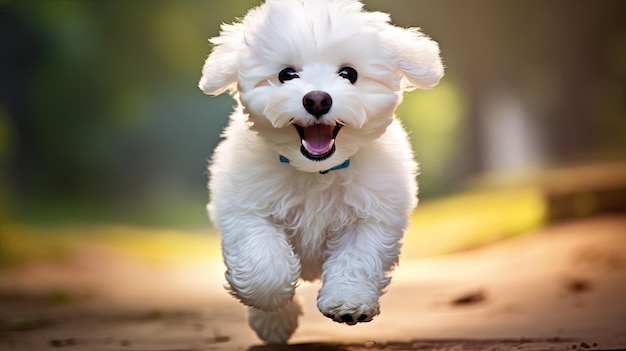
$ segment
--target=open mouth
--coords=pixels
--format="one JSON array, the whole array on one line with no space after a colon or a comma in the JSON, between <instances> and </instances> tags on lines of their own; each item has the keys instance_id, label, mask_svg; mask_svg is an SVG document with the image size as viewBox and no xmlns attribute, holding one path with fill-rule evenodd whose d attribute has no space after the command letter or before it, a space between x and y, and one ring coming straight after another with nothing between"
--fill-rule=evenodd
<instances>
[{"instance_id":1,"label":"open mouth","mask_svg":"<svg viewBox=\"0 0 626 351\"><path fill-rule=\"evenodd\" d=\"M307 127L303 127L298 125L294 125L301 139L301 151L304 156L315 161L322 161L333 155L335 151L335 139L342 125L338 123L334 126L323 124L315 124Z\"/></svg>"}]
</instances>

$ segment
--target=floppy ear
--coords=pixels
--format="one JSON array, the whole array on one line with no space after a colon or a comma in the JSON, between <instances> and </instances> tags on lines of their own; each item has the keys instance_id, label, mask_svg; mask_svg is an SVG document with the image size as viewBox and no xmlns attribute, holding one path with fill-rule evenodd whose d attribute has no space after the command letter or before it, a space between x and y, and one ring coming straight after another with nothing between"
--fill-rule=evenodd
<instances>
[{"instance_id":1,"label":"floppy ear","mask_svg":"<svg viewBox=\"0 0 626 351\"><path fill-rule=\"evenodd\" d=\"M391 51L397 60L397 68L404 75L403 84L404 89L420 88L421 89L430 89L437 85L444 74L444 67L440 57L439 45L434 41L423 34L416 28L410 28L406 29L397 27L389 24L386 29L382 33L384 41Z\"/></svg>"},{"instance_id":2,"label":"floppy ear","mask_svg":"<svg viewBox=\"0 0 626 351\"><path fill-rule=\"evenodd\" d=\"M202 76L198 86L205 94L214 95L218 95L228 90L232 91L236 90L238 54L240 54L243 44L243 26L240 22L233 24L222 24L220 35L209 40L213 45L213 49L206 61L202 70Z\"/></svg>"}]
</instances>

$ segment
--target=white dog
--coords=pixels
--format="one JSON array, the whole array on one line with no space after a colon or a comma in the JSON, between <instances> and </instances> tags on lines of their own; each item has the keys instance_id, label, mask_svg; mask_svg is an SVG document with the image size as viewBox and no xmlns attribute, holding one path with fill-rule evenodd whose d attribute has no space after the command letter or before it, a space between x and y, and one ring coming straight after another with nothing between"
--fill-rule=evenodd
<instances>
[{"instance_id":1,"label":"white dog","mask_svg":"<svg viewBox=\"0 0 626 351\"><path fill-rule=\"evenodd\" d=\"M321 278L323 282L316 305L325 316L337 322L351 324L369 321L379 313L379 298L391 280L391 272L398 261L403 233L407 226L409 214L417 204L416 165L406 132L393 114L405 91L414 88L428 89L436 85L444 73L438 45L414 28L404 29L391 25L388 14L364 11L361 3L355 0L268 0L265 4L250 10L241 22L223 26L219 36L210 40L213 49L204 66L199 86L206 94L216 95L229 90L239 102L209 167L211 200L208 209L211 219L222 232L222 246L229 292L249 308L249 323L260 338L269 343L285 343L294 332L301 309L293 297L300 278L309 281Z\"/></svg>"}]
</instances>

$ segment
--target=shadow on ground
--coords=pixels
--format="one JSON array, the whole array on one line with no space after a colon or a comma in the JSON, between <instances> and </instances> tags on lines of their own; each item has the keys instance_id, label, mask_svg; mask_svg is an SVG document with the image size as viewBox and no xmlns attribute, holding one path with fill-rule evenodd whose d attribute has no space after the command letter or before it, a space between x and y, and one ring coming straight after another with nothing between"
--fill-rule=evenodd
<instances>
[{"instance_id":1,"label":"shadow on ground","mask_svg":"<svg viewBox=\"0 0 626 351\"><path fill-rule=\"evenodd\" d=\"M259 345L250 347L247 351L351 351L374 350L424 350L435 351L458 350L488 350L553 349L569 349L574 348L598 350L598 342L589 343L577 341L573 339L561 338L556 337L547 339L486 339L482 340L476 339L419 339L408 341L393 341L379 344L372 341L359 344L357 343L348 344L330 343L306 343L287 345Z\"/></svg>"}]
</instances>

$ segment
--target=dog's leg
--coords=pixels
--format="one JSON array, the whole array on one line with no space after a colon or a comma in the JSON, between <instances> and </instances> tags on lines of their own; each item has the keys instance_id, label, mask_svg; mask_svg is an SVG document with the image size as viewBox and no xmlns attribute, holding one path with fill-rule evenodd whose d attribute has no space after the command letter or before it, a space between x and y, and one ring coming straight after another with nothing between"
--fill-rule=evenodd
<instances>
[{"instance_id":1,"label":"dog's leg","mask_svg":"<svg viewBox=\"0 0 626 351\"><path fill-rule=\"evenodd\" d=\"M287 304L293 297L296 283L300 275L301 269L299 258L294 252L283 231L261 218L249 216L233 216L222 222L222 244L224 260L227 267L226 276L231 294L239 299L246 305L265 311L275 311Z\"/></svg>"},{"instance_id":2,"label":"dog's leg","mask_svg":"<svg viewBox=\"0 0 626 351\"><path fill-rule=\"evenodd\" d=\"M295 297L292 301L278 310L273 312L268 312L251 307L249 308L248 317L249 324L256 333L259 338L269 344L283 344L287 342L298 326L298 318L302 313L301 306Z\"/></svg>"},{"instance_id":3,"label":"dog's leg","mask_svg":"<svg viewBox=\"0 0 626 351\"><path fill-rule=\"evenodd\" d=\"M351 325L361 322L368 322L380 312L378 299L384 292L384 288L389 284L391 271L397 263L401 245L399 241L403 233L402 229L393 228L380 223L368 223L364 221L347 232L332 236L328 242L328 257L324 263L322 276L323 284L318 296L318 308L327 317L339 323L346 323Z\"/></svg>"}]
</instances>

